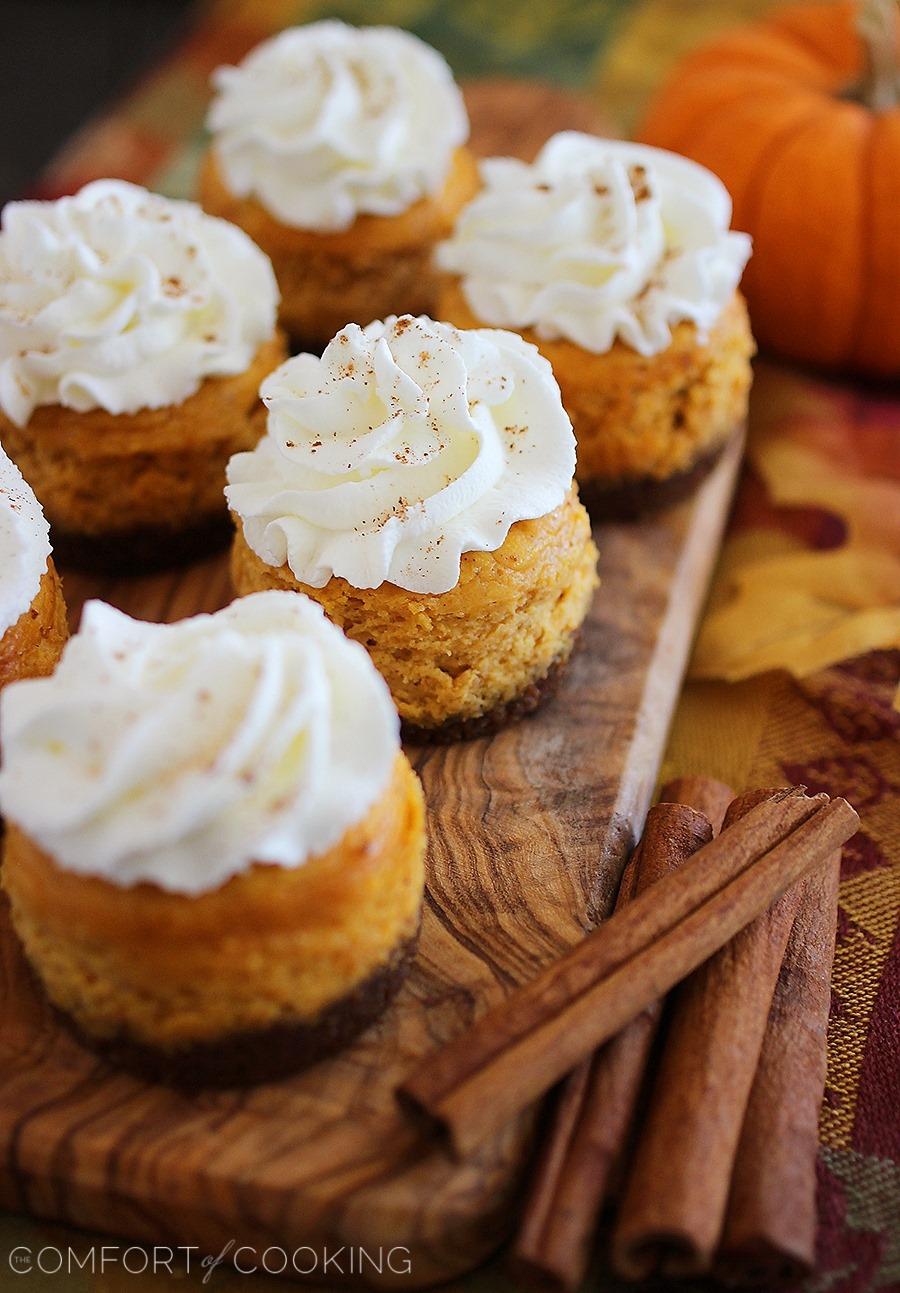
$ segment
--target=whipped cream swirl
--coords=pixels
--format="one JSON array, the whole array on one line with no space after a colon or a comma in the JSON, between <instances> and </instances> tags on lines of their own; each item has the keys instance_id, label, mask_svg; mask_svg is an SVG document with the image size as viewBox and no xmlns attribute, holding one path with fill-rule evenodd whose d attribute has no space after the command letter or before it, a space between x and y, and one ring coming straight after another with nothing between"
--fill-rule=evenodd
<instances>
[{"instance_id":1,"label":"whipped cream swirl","mask_svg":"<svg viewBox=\"0 0 900 1293\"><path fill-rule=\"evenodd\" d=\"M261 395L269 410L268 431L254 451L235 455L229 463L226 497L241 520L248 545L270 566L288 564L299 582L318 588L337 575L358 588L374 588L387 581L416 593L443 593L457 585L463 552L497 550L515 522L544 516L562 503L571 485L575 463L575 438L549 363L517 334L491 330L460 331L424 317L401 316L366 326L346 325L319 357L302 353L281 366L262 384Z\"/></svg>"},{"instance_id":2,"label":"whipped cream swirl","mask_svg":"<svg viewBox=\"0 0 900 1293\"><path fill-rule=\"evenodd\" d=\"M241 373L248 367L259 346L274 334L278 294L270 261L241 230L222 220L208 216L194 203L166 199L123 181L101 180L54 202L21 201L6 205L0 237L0 409L19 426L25 425L37 405L60 404L81 412L98 407L117 414L180 403L196 391L204 377Z\"/></svg>"},{"instance_id":3,"label":"whipped cream swirl","mask_svg":"<svg viewBox=\"0 0 900 1293\"><path fill-rule=\"evenodd\" d=\"M334 20L288 29L256 47L238 67L219 67L212 78L216 92L207 123L214 136L216 155L229 189L238 197L254 197L284 225L325 232L346 229L360 213L393 216L440 187L448 172L453 151L468 137L468 121L462 97L445 60L435 50L408 32L388 27L355 28Z\"/></svg>"},{"instance_id":4,"label":"whipped cream swirl","mask_svg":"<svg viewBox=\"0 0 900 1293\"><path fill-rule=\"evenodd\" d=\"M125 886L147 881L165 890L193 895L212 890L256 862L294 868L337 843L346 830L361 820L387 786L399 747L399 723L387 689L362 647L346 639L313 602L292 592L265 592L242 599L221 611L168 625L139 622L100 602L87 603L79 633L69 642L53 677L11 684L0 697L0 808L63 868Z\"/></svg>"},{"instance_id":5,"label":"whipped cream swirl","mask_svg":"<svg viewBox=\"0 0 900 1293\"><path fill-rule=\"evenodd\" d=\"M21 617L36 596L50 556L49 527L34 493L24 480L19 470L0 446L0 637Z\"/></svg>"},{"instance_id":6,"label":"whipped cream swirl","mask_svg":"<svg viewBox=\"0 0 900 1293\"><path fill-rule=\"evenodd\" d=\"M439 267L458 275L468 304L480 321L500 327L531 328L544 340L565 338L592 352L607 352L617 338L643 355L656 354L670 345L672 324L693 321L702 338L715 323L738 284L752 247L748 235L729 231L732 200L717 177L694 162L664 150L565 131L549 139L532 165L506 157L482 162L483 191L461 212L453 237L436 249Z\"/></svg>"}]
</instances>

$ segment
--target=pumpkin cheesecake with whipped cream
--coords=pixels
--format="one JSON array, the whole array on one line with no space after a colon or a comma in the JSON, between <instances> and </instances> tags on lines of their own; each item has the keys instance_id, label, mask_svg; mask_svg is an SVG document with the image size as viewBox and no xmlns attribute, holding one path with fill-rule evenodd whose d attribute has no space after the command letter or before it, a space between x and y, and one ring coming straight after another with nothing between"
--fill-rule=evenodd
<instances>
[{"instance_id":1,"label":"pumpkin cheesecake with whipped cream","mask_svg":"<svg viewBox=\"0 0 900 1293\"><path fill-rule=\"evenodd\" d=\"M228 522L221 495L226 461L233 452L253 446L262 428L257 386L287 353L276 327L277 289L269 260L240 229L204 214L195 204L167 199L125 182L103 179L55 202L21 201L6 205L0 237L0 440L42 502L59 559L85 567L125 574L188 560L228 538Z\"/></svg>"},{"instance_id":2,"label":"pumpkin cheesecake with whipped cream","mask_svg":"<svg viewBox=\"0 0 900 1293\"><path fill-rule=\"evenodd\" d=\"M281 292L281 320L298 345L319 350L348 319L363 324L391 313L432 313L438 288L432 258L433 246L450 233L458 211L477 189L477 166L465 143L470 129L461 94L442 55L409 32L390 27L353 27L333 19L291 28L260 44L237 67L219 67L213 77L215 93L207 122L213 138L201 168L200 197L206 210L239 224L271 257Z\"/></svg>"},{"instance_id":3,"label":"pumpkin cheesecake with whipped cream","mask_svg":"<svg viewBox=\"0 0 900 1293\"><path fill-rule=\"evenodd\" d=\"M710 468L745 422L754 345L739 282L751 248L747 235L729 231L732 201L715 175L681 156L648 147L570 131L551 137L532 164L498 157L481 163L482 191L461 213L452 237L436 251L437 262L446 275L438 309L440 316L462 327L491 326L514 329L537 345L553 366L578 442L578 479L582 496L595 517L630 517L685 496Z\"/></svg>"},{"instance_id":4,"label":"pumpkin cheesecake with whipped cream","mask_svg":"<svg viewBox=\"0 0 900 1293\"><path fill-rule=\"evenodd\" d=\"M421 788L399 745L399 722L386 686L362 648L346 639L312 600L270 591L172 625L138 622L100 602L91 602L53 677L12 684L0 695L0 806L7 820L3 880L20 942L49 999L85 1041L144 1074L191 1085L224 1085L278 1077L336 1050L377 1017L400 984L416 943L423 890L424 817Z\"/></svg>"},{"instance_id":5,"label":"pumpkin cheesecake with whipped cream","mask_svg":"<svg viewBox=\"0 0 900 1293\"><path fill-rule=\"evenodd\" d=\"M597 584L596 555L588 518L573 483L575 442L550 365L534 347L514 333L496 330L461 331L425 317L401 316L361 328L351 324L341 329L319 358L309 353L293 357L267 379L260 392L268 411L268 431L255 449L230 460L226 495L238 526L231 567L239 594L265 588L294 589L315 598L345 633L365 645L390 688L407 734L450 740L491 729L534 708L567 662Z\"/></svg>"},{"instance_id":6,"label":"pumpkin cheesecake with whipped cream","mask_svg":"<svg viewBox=\"0 0 900 1293\"><path fill-rule=\"evenodd\" d=\"M52 560L48 526L39 503L19 472L0 446L0 688L17 679L51 673L56 663L68 634L66 612L61 585Z\"/></svg>"}]
</instances>

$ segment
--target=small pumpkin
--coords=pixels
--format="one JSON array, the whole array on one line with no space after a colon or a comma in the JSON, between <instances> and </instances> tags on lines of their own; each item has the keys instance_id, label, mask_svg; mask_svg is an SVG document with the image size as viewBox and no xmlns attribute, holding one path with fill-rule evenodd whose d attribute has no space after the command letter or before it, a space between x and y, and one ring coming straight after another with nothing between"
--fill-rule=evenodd
<instances>
[{"instance_id":1,"label":"small pumpkin","mask_svg":"<svg viewBox=\"0 0 900 1293\"><path fill-rule=\"evenodd\" d=\"M685 58L652 104L638 136L644 141L683 153L718 173L733 195L735 227L751 232L755 250L743 281L756 337L765 348L805 362L886 377L900 377L900 90L897 0L859 0L785 7L766 19L720 38Z\"/></svg>"}]
</instances>

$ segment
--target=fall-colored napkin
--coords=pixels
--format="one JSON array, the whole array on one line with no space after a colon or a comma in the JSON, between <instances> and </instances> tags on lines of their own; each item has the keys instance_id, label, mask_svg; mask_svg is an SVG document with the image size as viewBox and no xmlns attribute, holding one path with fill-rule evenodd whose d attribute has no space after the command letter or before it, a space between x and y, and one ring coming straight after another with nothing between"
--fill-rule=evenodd
<instances>
[{"instance_id":1,"label":"fall-colored napkin","mask_svg":"<svg viewBox=\"0 0 900 1293\"><path fill-rule=\"evenodd\" d=\"M691 677L735 681L781 667L798 678L870 650L900 645L900 397L803 374L762 361L757 364L747 453L748 474L725 546L691 664Z\"/></svg>"}]
</instances>

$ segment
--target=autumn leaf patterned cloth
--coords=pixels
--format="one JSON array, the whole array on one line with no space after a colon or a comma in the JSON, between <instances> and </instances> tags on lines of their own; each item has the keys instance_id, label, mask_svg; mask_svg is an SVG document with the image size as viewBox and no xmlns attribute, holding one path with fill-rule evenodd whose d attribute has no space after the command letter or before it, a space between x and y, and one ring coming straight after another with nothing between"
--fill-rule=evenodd
<instances>
[{"instance_id":1,"label":"autumn leaf patterned cloth","mask_svg":"<svg viewBox=\"0 0 900 1293\"><path fill-rule=\"evenodd\" d=\"M900 1287L900 982L900 717L895 706L900 672L900 395L814 377L762 360L753 397L747 461L734 515L664 762L663 775L705 771L738 787L792 781L848 797L860 811L863 827L844 852L829 1041L829 1070L821 1123L819 1268L802 1293L858 1293ZM545 78L592 94L622 134L635 125L646 99L678 56L701 40L777 4L772 0L562 0L547 6L524 0L347 0L329 5L310 0L206 0L183 42L115 110L91 123L71 140L36 185L38 197L70 192L98 175L116 175L178 197L189 194L202 147L209 73L285 25L325 16L406 25L443 52L459 77L495 74ZM0 1245L73 1240L72 1234L12 1217L0 1218ZM453 1286L461 1293L514 1293L499 1262ZM214 1275L219 1290L269 1288L269 1281L237 1277L221 1267ZM141 1278L106 1274L104 1293L133 1293ZM66 1285L95 1293L101 1285L86 1273L71 1276ZM604 1289L617 1289L598 1261Z\"/></svg>"}]
</instances>

